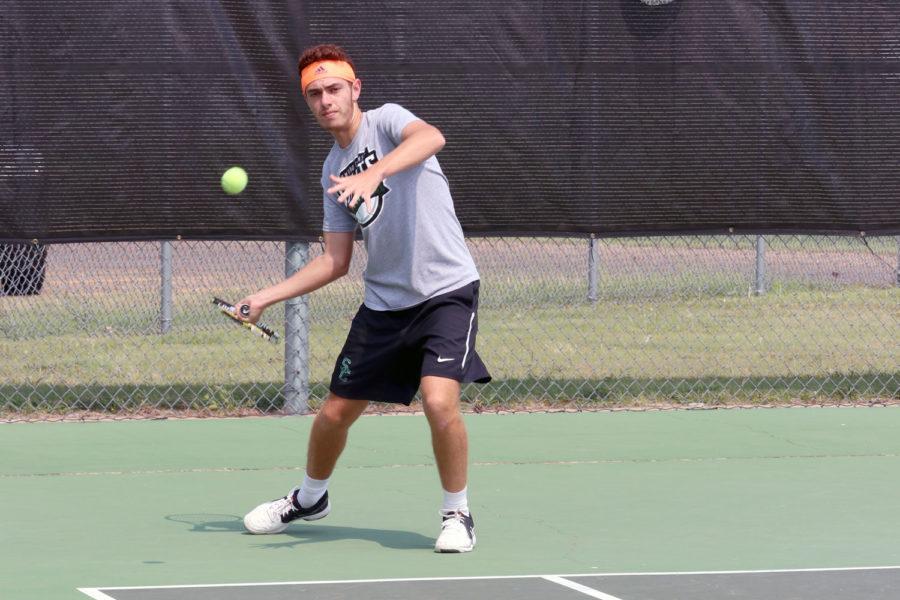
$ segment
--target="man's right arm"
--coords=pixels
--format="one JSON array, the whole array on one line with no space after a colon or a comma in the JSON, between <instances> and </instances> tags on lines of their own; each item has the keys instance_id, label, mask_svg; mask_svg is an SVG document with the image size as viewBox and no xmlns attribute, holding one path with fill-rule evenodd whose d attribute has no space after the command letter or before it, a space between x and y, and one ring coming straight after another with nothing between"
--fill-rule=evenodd
<instances>
[{"instance_id":1,"label":"man's right arm","mask_svg":"<svg viewBox=\"0 0 900 600\"><path fill-rule=\"evenodd\" d=\"M255 323L260 317L264 309L278 302L304 295L322 287L343 276L348 272L353 251L355 232L325 232L323 236L324 242L324 252L312 260L294 274L277 284L266 288L239 301L235 306L250 305L250 314L242 320Z\"/></svg>"}]
</instances>

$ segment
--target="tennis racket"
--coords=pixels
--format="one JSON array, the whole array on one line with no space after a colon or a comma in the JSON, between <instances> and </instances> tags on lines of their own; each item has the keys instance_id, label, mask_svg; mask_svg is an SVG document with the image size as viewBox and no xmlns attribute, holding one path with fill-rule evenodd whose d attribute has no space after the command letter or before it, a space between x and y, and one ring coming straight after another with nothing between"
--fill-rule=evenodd
<instances>
[{"instance_id":1,"label":"tennis racket","mask_svg":"<svg viewBox=\"0 0 900 600\"><path fill-rule=\"evenodd\" d=\"M236 314L236 307L232 304L218 298L214 297L211 302L224 314L235 322L241 325L265 339L276 344L279 341L281 336L273 329L265 323L261 322L254 324L241 321ZM249 306L245 305L241 307L241 314L245 316L249 313Z\"/></svg>"}]
</instances>

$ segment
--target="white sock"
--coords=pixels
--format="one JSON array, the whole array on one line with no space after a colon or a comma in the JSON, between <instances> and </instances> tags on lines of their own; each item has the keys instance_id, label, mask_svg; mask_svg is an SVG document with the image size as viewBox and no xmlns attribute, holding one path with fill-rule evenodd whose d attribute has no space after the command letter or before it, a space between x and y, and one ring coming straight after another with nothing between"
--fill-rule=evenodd
<instances>
[{"instance_id":1,"label":"white sock","mask_svg":"<svg viewBox=\"0 0 900 600\"><path fill-rule=\"evenodd\" d=\"M305 475L299 491L297 495L297 500L301 507L309 508L321 499L327 489L330 478L322 480L317 480Z\"/></svg>"},{"instance_id":2,"label":"white sock","mask_svg":"<svg viewBox=\"0 0 900 600\"><path fill-rule=\"evenodd\" d=\"M469 512L467 501L467 486L460 491L456 492L448 492L447 490L443 490L444 499L443 506L443 510L448 511L459 511L468 514Z\"/></svg>"}]
</instances>

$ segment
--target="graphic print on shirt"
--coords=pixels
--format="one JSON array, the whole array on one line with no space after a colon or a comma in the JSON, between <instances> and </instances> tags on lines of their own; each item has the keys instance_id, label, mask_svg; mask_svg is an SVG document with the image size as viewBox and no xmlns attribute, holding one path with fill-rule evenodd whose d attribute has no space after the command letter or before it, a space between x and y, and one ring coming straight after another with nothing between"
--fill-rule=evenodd
<instances>
[{"instance_id":1,"label":"graphic print on shirt","mask_svg":"<svg viewBox=\"0 0 900 600\"><path fill-rule=\"evenodd\" d=\"M379 215L382 209L385 195L390 191L382 180L370 199L373 205L370 213L366 207L364 201L359 200L354 208L344 207L355 216L363 229L371 224ZM339 173L340 178L357 174L365 170L379 160L376 151L366 148Z\"/></svg>"}]
</instances>

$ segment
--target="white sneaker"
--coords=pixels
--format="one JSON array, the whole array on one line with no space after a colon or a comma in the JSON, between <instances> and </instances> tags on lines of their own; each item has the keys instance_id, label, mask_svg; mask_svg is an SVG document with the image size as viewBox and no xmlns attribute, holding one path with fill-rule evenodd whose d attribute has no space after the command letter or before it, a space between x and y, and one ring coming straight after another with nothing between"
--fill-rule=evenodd
<instances>
[{"instance_id":1,"label":"white sneaker","mask_svg":"<svg viewBox=\"0 0 900 600\"><path fill-rule=\"evenodd\" d=\"M442 521L441 532L436 542L434 550L440 553L454 553L469 552L473 550L476 540L474 529L474 522L472 516L461 511L441 510Z\"/></svg>"},{"instance_id":2,"label":"white sneaker","mask_svg":"<svg viewBox=\"0 0 900 600\"><path fill-rule=\"evenodd\" d=\"M296 499L300 488L293 488L285 497L259 505L244 517L244 524L247 531L253 534L275 534L284 531L292 521L299 519L310 521L324 518L330 511L330 504L327 491L317 503L311 507L307 508L300 507Z\"/></svg>"}]
</instances>

